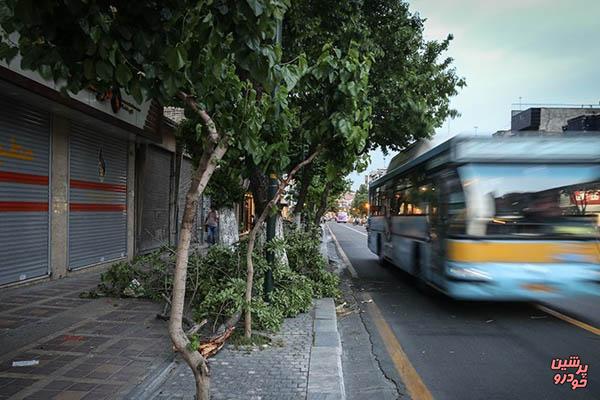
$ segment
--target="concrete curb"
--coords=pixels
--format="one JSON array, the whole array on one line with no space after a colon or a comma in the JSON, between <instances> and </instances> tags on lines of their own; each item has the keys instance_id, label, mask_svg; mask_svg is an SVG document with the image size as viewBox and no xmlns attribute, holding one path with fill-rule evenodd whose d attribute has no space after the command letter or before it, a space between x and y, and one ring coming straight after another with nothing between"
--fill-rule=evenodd
<instances>
[{"instance_id":1,"label":"concrete curb","mask_svg":"<svg viewBox=\"0 0 600 400\"><path fill-rule=\"evenodd\" d=\"M352 264L343 250L335 235L328 224L326 229L328 229L330 238L334 242L337 252L343 263L348 270L352 278L357 278L358 275Z\"/></svg>"},{"instance_id":2,"label":"concrete curb","mask_svg":"<svg viewBox=\"0 0 600 400\"><path fill-rule=\"evenodd\" d=\"M155 371L148 376L141 382L128 392L126 396L127 399L144 400L149 400L155 397L160 388L166 381L170 373L176 368L178 364L174 357L164 361L161 365L157 367Z\"/></svg>"},{"instance_id":3,"label":"concrete curb","mask_svg":"<svg viewBox=\"0 0 600 400\"><path fill-rule=\"evenodd\" d=\"M337 325L337 321L334 302L332 298L316 299L315 310L315 317L313 325L313 343L311 349L308 378L307 400L346 400L341 359L342 351L341 342Z\"/></svg>"}]
</instances>

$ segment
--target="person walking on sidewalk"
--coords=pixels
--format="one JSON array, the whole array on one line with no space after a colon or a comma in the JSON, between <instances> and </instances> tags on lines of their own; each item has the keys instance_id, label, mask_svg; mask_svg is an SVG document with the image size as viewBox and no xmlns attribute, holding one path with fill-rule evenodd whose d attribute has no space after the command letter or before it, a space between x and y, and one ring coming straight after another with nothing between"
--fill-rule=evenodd
<instances>
[{"instance_id":1,"label":"person walking on sidewalk","mask_svg":"<svg viewBox=\"0 0 600 400\"><path fill-rule=\"evenodd\" d=\"M216 244L217 234L217 230L219 221L219 217L217 211L213 208L211 208L205 219L205 225L207 229L207 242L211 245Z\"/></svg>"}]
</instances>

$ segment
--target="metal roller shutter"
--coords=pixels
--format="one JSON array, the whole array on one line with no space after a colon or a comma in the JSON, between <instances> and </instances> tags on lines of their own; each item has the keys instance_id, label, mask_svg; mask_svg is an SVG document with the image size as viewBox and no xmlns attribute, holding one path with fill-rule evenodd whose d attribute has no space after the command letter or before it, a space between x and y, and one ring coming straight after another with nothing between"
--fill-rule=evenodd
<instances>
[{"instance_id":1,"label":"metal roller shutter","mask_svg":"<svg viewBox=\"0 0 600 400\"><path fill-rule=\"evenodd\" d=\"M69 269L75 269L126 257L127 249L127 165L128 155L127 142L73 123L70 136L69 207Z\"/></svg>"},{"instance_id":2,"label":"metal roller shutter","mask_svg":"<svg viewBox=\"0 0 600 400\"><path fill-rule=\"evenodd\" d=\"M171 153L153 146L148 146L145 155L141 190L142 194L141 227L139 241L139 247L141 252L152 250L169 244L170 198L171 163Z\"/></svg>"},{"instance_id":3,"label":"metal roller shutter","mask_svg":"<svg viewBox=\"0 0 600 400\"><path fill-rule=\"evenodd\" d=\"M0 100L0 284L10 283L46 275L49 271L49 187L50 139L51 123L50 115L34 110L27 106L16 104L12 101Z\"/></svg>"}]
</instances>

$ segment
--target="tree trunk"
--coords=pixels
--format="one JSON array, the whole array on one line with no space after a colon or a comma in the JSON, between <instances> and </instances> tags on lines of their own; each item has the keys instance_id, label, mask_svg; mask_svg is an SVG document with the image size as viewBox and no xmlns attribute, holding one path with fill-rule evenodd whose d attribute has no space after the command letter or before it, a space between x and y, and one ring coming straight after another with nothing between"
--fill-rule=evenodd
<instances>
[{"instance_id":1,"label":"tree trunk","mask_svg":"<svg viewBox=\"0 0 600 400\"><path fill-rule=\"evenodd\" d=\"M209 370L207 362L198 351L189 348L189 340L183 329L183 316L185 299L187 268L192 231L199 197L204 190L218 163L222 158L227 149L227 138L219 136L213 121L205 111L198 109L194 101L183 92L177 95L200 116L209 131L208 140L198 165L193 174L191 184L186 196L185 206L180 231L176 254L176 260L174 273L169 326L169 333L174 346L192 370L196 383L196 399L201 400L208 400L210 395L209 388Z\"/></svg>"},{"instance_id":2,"label":"tree trunk","mask_svg":"<svg viewBox=\"0 0 600 400\"><path fill-rule=\"evenodd\" d=\"M245 301L245 316L244 333L246 338L251 338L251 329L252 323L251 306L253 283L253 278L254 270L252 257L255 245L257 233L267 217L270 210L276 205L285 189L298 171L304 166L313 161L322 148L318 147L309 157L301 162L292 169L285 179L280 182L275 195L266 205L260 214L259 218L255 220L255 224L251 231L249 237L246 257L247 269Z\"/></svg>"},{"instance_id":3,"label":"tree trunk","mask_svg":"<svg viewBox=\"0 0 600 400\"><path fill-rule=\"evenodd\" d=\"M218 210L219 217L218 238L218 243L222 245L230 247L231 246L239 241L239 230L238 221L236 216L235 211L232 207L223 207Z\"/></svg>"},{"instance_id":4,"label":"tree trunk","mask_svg":"<svg viewBox=\"0 0 600 400\"><path fill-rule=\"evenodd\" d=\"M302 213L304 209L304 205L312 177L312 175L309 170L304 170L302 174L298 196L296 205L294 207L294 213L296 221L296 229L301 229L302 221Z\"/></svg>"},{"instance_id":5,"label":"tree trunk","mask_svg":"<svg viewBox=\"0 0 600 400\"><path fill-rule=\"evenodd\" d=\"M332 183L328 182L325 186L325 187L321 196L319 208L317 210L315 214L314 224L318 226L323 215L327 209L328 203L328 199L331 189Z\"/></svg>"},{"instance_id":6,"label":"tree trunk","mask_svg":"<svg viewBox=\"0 0 600 400\"><path fill-rule=\"evenodd\" d=\"M255 222L256 220L256 216L261 215L269 200L268 191L269 180L267 176L254 165L249 166L250 172L250 184L249 186L252 193L254 202L255 210Z\"/></svg>"},{"instance_id":7,"label":"tree trunk","mask_svg":"<svg viewBox=\"0 0 600 400\"><path fill-rule=\"evenodd\" d=\"M284 233L283 218L281 214L282 213L278 213L276 220L275 235L276 238L284 239ZM275 260L288 267L289 262L285 248L282 249L275 252Z\"/></svg>"}]
</instances>

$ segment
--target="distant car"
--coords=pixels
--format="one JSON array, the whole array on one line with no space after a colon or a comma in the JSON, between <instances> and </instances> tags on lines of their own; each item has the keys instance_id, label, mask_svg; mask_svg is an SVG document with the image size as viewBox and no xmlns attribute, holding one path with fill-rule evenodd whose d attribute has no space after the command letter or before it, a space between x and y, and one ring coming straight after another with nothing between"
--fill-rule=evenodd
<instances>
[{"instance_id":1,"label":"distant car","mask_svg":"<svg viewBox=\"0 0 600 400\"><path fill-rule=\"evenodd\" d=\"M336 216L336 222L339 223L347 223L348 221L348 214L345 212L338 212Z\"/></svg>"}]
</instances>

